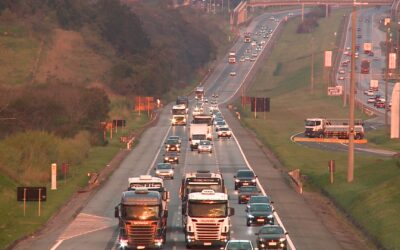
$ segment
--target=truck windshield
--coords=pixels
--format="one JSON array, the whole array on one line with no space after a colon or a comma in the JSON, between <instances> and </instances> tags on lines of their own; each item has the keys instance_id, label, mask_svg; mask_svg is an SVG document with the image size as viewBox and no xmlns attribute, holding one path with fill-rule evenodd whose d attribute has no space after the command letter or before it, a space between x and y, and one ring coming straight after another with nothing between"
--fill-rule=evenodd
<instances>
[{"instance_id":1,"label":"truck windshield","mask_svg":"<svg viewBox=\"0 0 400 250\"><path fill-rule=\"evenodd\" d=\"M186 109L185 108L183 109L173 109L172 112L173 115L185 115L186 113Z\"/></svg>"},{"instance_id":2,"label":"truck windshield","mask_svg":"<svg viewBox=\"0 0 400 250\"><path fill-rule=\"evenodd\" d=\"M205 189L211 189L215 191L216 192L223 192L222 187L223 186L217 183L213 184L214 183L203 184L197 183L193 185L188 185L187 188L187 194L195 192L200 192Z\"/></svg>"},{"instance_id":3,"label":"truck windshield","mask_svg":"<svg viewBox=\"0 0 400 250\"><path fill-rule=\"evenodd\" d=\"M306 120L305 122L305 126L316 126L317 124L317 122L315 121L310 120Z\"/></svg>"},{"instance_id":4,"label":"truck windshield","mask_svg":"<svg viewBox=\"0 0 400 250\"><path fill-rule=\"evenodd\" d=\"M121 214L122 212L122 217L129 220L155 220L159 219L159 206L149 206L127 205L123 205L122 207Z\"/></svg>"},{"instance_id":5,"label":"truck windshield","mask_svg":"<svg viewBox=\"0 0 400 250\"><path fill-rule=\"evenodd\" d=\"M227 215L227 202L225 201L219 202L213 201L190 201L189 204L188 210L189 216L194 217L220 218L228 216Z\"/></svg>"}]
</instances>

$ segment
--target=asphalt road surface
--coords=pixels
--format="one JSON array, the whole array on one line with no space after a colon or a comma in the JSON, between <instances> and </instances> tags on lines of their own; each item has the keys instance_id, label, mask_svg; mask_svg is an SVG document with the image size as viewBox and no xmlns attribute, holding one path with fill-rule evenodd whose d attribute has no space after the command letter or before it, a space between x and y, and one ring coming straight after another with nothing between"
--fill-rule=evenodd
<instances>
[{"instance_id":1,"label":"asphalt road surface","mask_svg":"<svg viewBox=\"0 0 400 250\"><path fill-rule=\"evenodd\" d=\"M139 143L126 158L121 165L99 189L90 201L70 224L62 225L52 233L45 235L30 243L30 249L114 249L118 247L116 243L118 234L117 221L114 217L114 207L119 203L121 193L127 189L129 177L137 176L148 173L152 174L154 164L162 161L163 145L165 138L169 135L178 135L182 137L182 151L180 155L180 162L175 168L175 179L165 181L167 187L171 194L169 209L167 243L165 249L185 249L185 245L181 219L181 202L178 196L181 176L186 172L204 169L214 171L220 171L223 175L229 194L231 206L235 208L235 214L231 219L232 223L231 236L236 239L251 239L255 244L255 237L254 233L258 231L258 226L247 227L244 206L238 204L236 195L233 188L233 176L238 169L252 167L258 176L259 184L274 201L277 221L281 220L284 226L289 233L290 241L294 243L290 249L315 249L334 250L342 248L308 206L302 196L296 193L280 170L276 169L252 138L240 126L237 120L224 108L225 104L220 105L228 123L236 136L229 140L214 140L214 150L212 154L192 152L188 145L188 127L182 126L170 127L171 116L170 112L171 106L166 106L159 114L159 119L156 125L148 129L142 136ZM227 64L227 58L224 58L216 67L213 72L204 84L208 98L214 93L219 94L219 103L224 103L236 93L255 63L250 61ZM247 31L259 30L260 26L264 25L274 30L279 23L269 19L270 14L265 14L254 19ZM239 59L251 45L245 43L240 39L234 47ZM274 14L277 19L282 20L284 14ZM236 72L238 76L229 76L232 71Z\"/></svg>"}]
</instances>

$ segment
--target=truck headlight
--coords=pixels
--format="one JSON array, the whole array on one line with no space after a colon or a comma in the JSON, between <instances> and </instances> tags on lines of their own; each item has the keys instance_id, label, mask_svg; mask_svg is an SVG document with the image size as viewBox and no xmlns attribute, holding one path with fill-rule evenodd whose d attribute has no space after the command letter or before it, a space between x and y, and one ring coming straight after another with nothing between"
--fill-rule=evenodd
<instances>
[{"instance_id":1,"label":"truck headlight","mask_svg":"<svg viewBox=\"0 0 400 250\"><path fill-rule=\"evenodd\" d=\"M235 179L235 182L239 182L240 180L239 179Z\"/></svg>"},{"instance_id":2,"label":"truck headlight","mask_svg":"<svg viewBox=\"0 0 400 250\"><path fill-rule=\"evenodd\" d=\"M266 216L270 219L275 218L273 217L275 216L271 215Z\"/></svg>"},{"instance_id":3,"label":"truck headlight","mask_svg":"<svg viewBox=\"0 0 400 250\"><path fill-rule=\"evenodd\" d=\"M256 179L253 179L250 181L255 182L256 182Z\"/></svg>"},{"instance_id":4,"label":"truck headlight","mask_svg":"<svg viewBox=\"0 0 400 250\"><path fill-rule=\"evenodd\" d=\"M253 217L254 219L254 216L250 214L248 214L247 217L252 219Z\"/></svg>"},{"instance_id":5,"label":"truck headlight","mask_svg":"<svg viewBox=\"0 0 400 250\"><path fill-rule=\"evenodd\" d=\"M168 157L163 158L166 160L168 160Z\"/></svg>"},{"instance_id":6,"label":"truck headlight","mask_svg":"<svg viewBox=\"0 0 400 250\"><path fill-rule=\"evenodd\" d=\"M284 238L280 238L279 241L281 242L285 242L287 240Z\"/></svg>"},{"instance_id":7,"label":"truck headlight","mask_svg":"<svg viewBox=\"0 0 400 250\"><path fill-rule=\"evenodd\" d=\"M173 117L172 122L173 123L177 122L176 121Z\"/></svg>"},{"instance_id":8,"label":"truck headlight","mask_svg":"<svg viewBox=\"0 0 400 250\"><path fill-rule=\"evenodd\" d=\"M160 174L160 171L158 170L156 170L156 174Z\"/></svg>"},{"instance_id":9,"label":"truck headlight","mask_svg":"<svg viewBox=\"0 0 400 250\"><path fill-rule=\"evenodd\" d=\"M126 248L128 245L128 240L124 239L121 239L119 243L120 247L122 248Z\"/></svg>"}]
</instances>

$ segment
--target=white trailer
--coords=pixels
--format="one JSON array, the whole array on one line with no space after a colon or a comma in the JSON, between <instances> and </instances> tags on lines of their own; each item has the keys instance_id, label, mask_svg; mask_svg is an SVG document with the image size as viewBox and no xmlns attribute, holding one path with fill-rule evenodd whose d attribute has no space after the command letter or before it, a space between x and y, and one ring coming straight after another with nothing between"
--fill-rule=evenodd
<instances>
[{"instance_id":1,"label":"white trailer","mask_svg":"<svg viewBox=\"0 0 400 250\"><path fill-rule=\"evenodd\" d=\"M197 148L200 142L200 140L207 140L207 138L209 134L209 129L207 124L192 124L194 123L190 124L189 134L189 138L191 151L192 151Z\"/></svg>"}]
</instances>

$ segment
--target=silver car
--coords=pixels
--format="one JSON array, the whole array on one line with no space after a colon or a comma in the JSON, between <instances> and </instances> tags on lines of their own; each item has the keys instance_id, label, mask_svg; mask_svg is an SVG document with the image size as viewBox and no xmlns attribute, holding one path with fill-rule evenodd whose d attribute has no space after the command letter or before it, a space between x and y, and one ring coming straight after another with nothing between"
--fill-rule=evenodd
<instances>
[{"instance_id":1,"label":"silver car","mask_svg":"<svg viewBox=\"0 0 400 250\"><path fill-rule=\"evenodd\" d=\"M199 142L198 149L198 153L200 154L202 152L209 152L211 155L212 151L212 145L211 141L207 140L202 140Z\"/></svg>"},{"instance_id":2,"label":"silver car","mask_svg":"<svg viewBox=\"0 0 400 250\"><path fill-rule=\"evenodd\" d=\"M154 169L155 170L155 174L157 177L164 178L168 178L173 179L174 177L174 167L169 163L158 163Z\"/></svg>"}]
</instances>

